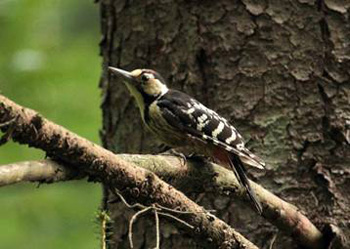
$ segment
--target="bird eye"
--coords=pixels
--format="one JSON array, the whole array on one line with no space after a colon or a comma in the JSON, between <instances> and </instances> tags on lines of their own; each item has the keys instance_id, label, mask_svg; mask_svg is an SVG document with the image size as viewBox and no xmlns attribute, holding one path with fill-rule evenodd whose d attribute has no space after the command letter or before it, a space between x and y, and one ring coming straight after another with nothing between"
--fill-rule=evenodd
<instances>
[{"instance_id":1,"label":"bird eye","mask_svg":"<svg viewBox=\"0 0 350 249\"><path fill-rule=\"evenodd\" d=\"M149 80L149 76L145 74L144 73L141 77L141 80L145 82Z\"/></svg>"}]
</instances>

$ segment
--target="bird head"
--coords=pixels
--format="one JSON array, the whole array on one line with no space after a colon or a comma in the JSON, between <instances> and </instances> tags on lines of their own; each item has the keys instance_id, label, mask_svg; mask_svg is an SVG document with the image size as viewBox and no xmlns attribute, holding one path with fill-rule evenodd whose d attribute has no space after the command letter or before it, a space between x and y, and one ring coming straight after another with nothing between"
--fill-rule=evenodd
<instances>
[{"instance_id":1,"label":"bird head","mask_svg":"<svg viewBox=\"0 0 350 249\"><path fill-rule=\"evenodd\" d=\"M118 68L110 67L108 68L113 74L121 76L124 78L124 82L128 88L131 94L137 99L141 97L145 102L151 102L156 99L165 94L168 90L164 80L160 74L153 70L147 69L136 69L130 72Z\"/></svg>"}]
</instances>

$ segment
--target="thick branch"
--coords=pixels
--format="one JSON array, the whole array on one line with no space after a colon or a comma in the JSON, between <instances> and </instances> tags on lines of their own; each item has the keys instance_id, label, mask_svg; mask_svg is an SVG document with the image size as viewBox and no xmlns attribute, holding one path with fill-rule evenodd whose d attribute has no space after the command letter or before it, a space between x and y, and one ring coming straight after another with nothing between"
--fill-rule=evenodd
<instances>
[{"instance_id":1,"label":"thick branch","mask_svg":"<svg viewBox=\"0 0 350 249\"><path fill-rule=\"evenodd\" d=\"M9 164L0 166L0 187L21 182L27 181L31 182L48 183L78 179L82 178L84 176L79 170L75 170L71 167L67 167L56 162L51 160L41 160L37 161L28 161Z\"/></svg>"},{"instance_id":2,"label":"thick branch","mask_svg":"<svg viewBox=\"0 0 350 249\"><path fill-rule=\"evenodd\" d=\"M197 192L207 192L211 190L218 194L232 195L237 198L247 201L247 205L251 207L251 203L247 197L244 189L238 182L234 174L229 170L213 163L206 163L191 160L185 165L181 163L181 159L177 157L144 155L120 155L123 159L134 163L155 173L167 182L186 193L186 194L194 190ZM299 209L293 205L288 203L254 182L250 180L253 190L257 195L263 206L263 212L262 216L281 230L290 235L302 246L308 248L325 248L326 244L321 233Z\"/></svg>"},{"instance_id":3,"label":"thick branch","mask_svg":"<svg viewBox=\"0 0 350 249\"><path fill-rule=\"evenodd\" d=\"M248 206L250 203L246 196L244 189L240 185L232 172L220 166L210 163L205 163L192 160L188 160L186 165L183 164L181 159L175 156L147 155L133 155L123 154L118 156L127 161L154 172L164 180L186 193L193 192L205 192L212 191L218 194L229 194L240 199L247 200ZM291 235L299 244L309 248L320 248L324 247L322 235L316 227L294 206L284 201L271 193L259 185L251 181L252 187L259 198L263 206L263 217L286 233ZM54 167L63 167L49 160L42 160L37 162L39 169L46 162L51 171L52 176L56 176L57 171ZM36 160L30 163L34 168L36 165ZM2 181L1 170L0 172L0 186ZM69 166L64 168L69 169Z\"/></svg>"},{"instance_id":4,"label":"thick branch","mask_svg":"<svg viewBox=\"0 0 350 249\"><path fill-rule=\"evenodd\" d=\"M154 174L149 171L139 167L134 166L107 150L43 118L36 112L16 104L0 94L0 124L15 119L16 122L0 127L3 132L10 130L13 140L22 143L44 150L51 157L78 168L106 184L117 188L125 194L131 197L134 201L148 205L154 203L170 208L184 210L190 213L181 216L181 219L195 227L194 231L188 231L196 240L201 245L212 248L258 248L221 220L208 214L204 209L189 199L183 194L164 182ZM187 229L181 226L182 229Z\"/></svg>"}]
</instances>

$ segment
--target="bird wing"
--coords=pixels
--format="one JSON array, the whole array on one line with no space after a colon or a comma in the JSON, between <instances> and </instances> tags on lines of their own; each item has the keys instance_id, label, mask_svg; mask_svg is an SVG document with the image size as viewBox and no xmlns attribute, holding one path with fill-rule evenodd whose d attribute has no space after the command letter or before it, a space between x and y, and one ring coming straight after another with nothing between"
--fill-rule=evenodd
<instances>
[{"instance_id":1,"label":"bird wing","mask_svg":"<svg viewBox=\"0 0 350 249\"><path fill-rule=\"evenodd\" d=\"M265 164L262 160L247 149L242 137L232 125L224 118L219 115L214 111L206 107L196 100L181 92L172 90L158 100L157 104L163 114L163 116L170 125L180 130L190 136L205 143L211 143L231 153L237 154L244 163L261 169L264 168Z\"/></svg>"}]
</instances>

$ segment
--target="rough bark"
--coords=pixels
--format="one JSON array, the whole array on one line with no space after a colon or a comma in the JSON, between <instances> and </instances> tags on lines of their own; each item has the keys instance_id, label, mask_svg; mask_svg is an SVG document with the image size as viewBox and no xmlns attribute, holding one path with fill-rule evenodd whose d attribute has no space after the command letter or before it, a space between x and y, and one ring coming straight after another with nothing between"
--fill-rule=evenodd
<instances>
[{"instance_id":1,"label":"rough bark","mask_svg":"<svg viewBox=\"0 0 350 249\"><path fill-rule=\"evenodd\" d=\"M244 189L238 182L232 171L226 169L216 164L194 160L188 160L185 165L180 157L171 156L149 155L138 155L122 154L117 156L126 161L148 170L154 173L162 179L173 186L188 193L214 193L245 201L249 207L251 204ZM268 221L276 226L279 230L292 235L296 242L300 245L306 248L325 248L330 243L314 225L294 206L282 200L259 185L251 181L252 188L257 195L263 207L263 211L262 216ZM67 164L63 165L51 160L41 160L37 161L32 161L15 163L7 165L1 165L0 170L0 186L3 186L23 181L36 181L42 183L47 183L77 179L81 178L85 174L81 174L72 166Z\"/></svg>"},{"instance_id":2,"label":"rough bark","mask_svg":"<svg viewBox=\"0 0 350 249\"><path fill-rule=\"evenodd\" d=\"M253 1L249 0L235 1L224 0L212 1L106 1L100 1L103 39L100 46L105 68L102 78L104 126L101 133L104 146L116 152L156 152L158 144L151 135L144 131L133 101L120 81L111 81L106 70L107 65L117 66L128 70L136 68L151 68L160 72L168 81L170 86L187 92L232 121L249 141L248 146L268 162L267 170L262 172L252 172L252 176L268 189L304 210L321 229L326 222L339 226L349 237L350 204L348 186L350 177L349 164L349 124L350 108L349 101L350 33L349 4L340 1ZM262 248L268 247L277 230L272 226L254 216L236 200L209 195L192 197L207 208L219 210L217 214L229 223L240 224L239 230ZM126 248L124 241L128 230L122 225L129 219L119 205L109 207L115 219L112 248ZM172 226L163 231L162 248L196 248L193 243L177 233ZM148 222L142 222L139 227L138 247L150 247ZM279 233L274 245L278 248L295 248L288 236Z\"/></svg>"}]
</instances>

